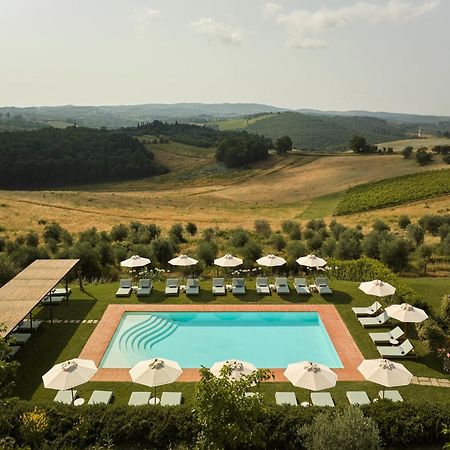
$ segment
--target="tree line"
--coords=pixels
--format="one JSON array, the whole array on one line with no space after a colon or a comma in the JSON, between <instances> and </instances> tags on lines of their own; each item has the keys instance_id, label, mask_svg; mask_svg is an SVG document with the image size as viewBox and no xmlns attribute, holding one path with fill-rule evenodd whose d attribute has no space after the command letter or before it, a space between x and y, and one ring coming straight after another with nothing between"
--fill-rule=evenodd
<instances>
[{"instance_id":1,"label":"tree line","mask_svg":"<svg viewBox=\"0 0 450 450\"><path fill-rule=\"evenodd\" d=\"M103 129L69 127L65 129L48 128L31 131L0 132L0 187L7 189L45 188L141 178L164 172L164 168L154 161L154 155L140 141L123 131L110 131Z\"/></svg>"}]
</instances>

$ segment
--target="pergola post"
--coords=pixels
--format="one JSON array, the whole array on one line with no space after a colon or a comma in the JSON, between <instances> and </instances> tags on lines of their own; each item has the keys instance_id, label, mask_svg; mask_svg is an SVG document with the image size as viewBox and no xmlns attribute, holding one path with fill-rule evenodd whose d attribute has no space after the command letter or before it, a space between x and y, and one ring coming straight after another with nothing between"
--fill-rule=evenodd
<instances>
[{"instance_id":1,"label":"pergola post","mask_svg":"<svg viewBox=\"0 0 450 450\"><path fill-rule=\"evenodd\" d=\"M52 295L52 291L50 291L49 293L49 297L50 313L50 321L53 326L53 312Z\"/></svg>"}]
</instances>

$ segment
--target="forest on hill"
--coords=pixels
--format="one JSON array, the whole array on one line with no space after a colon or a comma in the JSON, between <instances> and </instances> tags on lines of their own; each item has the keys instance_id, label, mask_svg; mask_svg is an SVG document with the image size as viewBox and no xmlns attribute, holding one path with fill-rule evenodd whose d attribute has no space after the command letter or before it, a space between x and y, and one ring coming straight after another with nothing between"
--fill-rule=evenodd
<instances>
[{"instance_id":1,"label":"forest on hill","mask_svg":"<svg viewBox=\"0 0 450 450\"><path fill-rule=\"evenodd\" d=\"M274 114L248 124L245 130L251 133L261 134L276 140L279 136L287 135L291 137L295 147L305 150L332 151L338 151L347 150L351 139L353 135L363 135L369 144L373 144L401 139L406 137L412 130L410 126L391 123L381 119L368 117L356 117L313 115L288 112L278 114Z\"/></svg>"},{"instance_id":2,"label":"forest on hill","mask_svg":"<svg viewBox=\"0 0 450 450\"><path fill-rule=\"evenodd\" d=\"M7 132L0 133L0 189L32 189L68 186L81 184L142 178L164 172L165 168L155 162L153 154L137 139L123 131L113 131L72 127L63 129L45 128L40 130Z\"/></svg>"}]
</instances>

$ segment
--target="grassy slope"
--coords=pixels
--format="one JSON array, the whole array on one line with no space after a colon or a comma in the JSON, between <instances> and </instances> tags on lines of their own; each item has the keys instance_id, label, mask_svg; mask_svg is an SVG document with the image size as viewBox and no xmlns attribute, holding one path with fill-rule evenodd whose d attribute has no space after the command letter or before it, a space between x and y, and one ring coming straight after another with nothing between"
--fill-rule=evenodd
<instances>
[{"instance_id":1,"label":"grassy slope","mask_svg":"<svg viewBox=\"0 0 450 450\"><path fill-rule=\"evenodd\" d=\"M351 137L355 134L364 135L369 143L399 139L405 136L405 131L399 126L377 119L361 117L345 117L308 115L296 113L280 113L246 126L247 131L266 135L274 139L284 135L290 135L296 147L304 149L329 150L347 150Z\"/></svg>"},{"instance_id":2,"label":"grassy slope","mask_svg":"<svg viewBox=\"0 0 450 450\"><path fill-rule=\"evenodd\" d=\"M37 401L53 399L54 391L44 389L40 378L53 364L78 355L95 327L90 324L60 324L54 325L44 324L35 337L34 342L28 344L18 355L21 366L16 382L16 396ZM368 331L361 327L351 310L352 306L368 305L370 299L358 290L356 282L334 281L330 284L335 291L332 297L324 298L316 294L304 301L313 304L334 304L365 357L372 358L379 356L368 335ZM86 290L89 295L81 294L78 288L74 286L72 298L68 306L62 305L55 308L55 317L66 319L100 319L108 304L122 304L125 300L114 298L116 284L86 285ZM257 295L253 283L247 282L248 292L244 298L235 298L229 294L226 299L213 297L210 293L210 282L202 282L202 294L193 302L183 294L176 298L167 299L163 293L163 284L157 282L148 303L183 303L218 304L224 301L228 304L253 303L280 304L299 303L299 298L294 294L281 298L277 294L262 298ZM405 365L416 375L450 378L450 374L444 374L436 360L431 357L421 343L413 341L417 351L424 357L416 361L405 361ZM88 397L94 389L113 389L118 403L126 403L131 390L145 390L145 388L129 383L88 383L79 389L82 396ZM443 388L432 388L411 386L399 389L406 398L428 399L434 401L446 401ZM345 390L350 389L366 389L371 397L375 397L380 387L367 382L349 383L340 382L331 392L338 403L345 403ZM267 383L260 388L269 402L273 402L273 393L277 390L292 390L292 385L283 383L271 384ZM165 387L164 390L182 390L188 403L192 400L195 385L190 383L177 383ZM303 390L295 389L300 401L306 400L307 393ZM427 299L436 309L439 301L438 295ZM43 310L37 315L46 318L49 314L47 310ZM138 303L134 294L126 303Z\"/></svg>"},{"instance_id":3,"label":"grassy slope","mask_svg":"<svg viewBox=\"0 0 450 450\"><path fill-rule=\"evenodd\" d=\"M229 119L213 121L208 122L208 125L216 125L220 130L225 131L243 129L250 125L254 124L262 120L269 118L273 116L273 114L264 114L256 116L246 118L244 117L238 117Z\"/></svg>"}]
</instances>

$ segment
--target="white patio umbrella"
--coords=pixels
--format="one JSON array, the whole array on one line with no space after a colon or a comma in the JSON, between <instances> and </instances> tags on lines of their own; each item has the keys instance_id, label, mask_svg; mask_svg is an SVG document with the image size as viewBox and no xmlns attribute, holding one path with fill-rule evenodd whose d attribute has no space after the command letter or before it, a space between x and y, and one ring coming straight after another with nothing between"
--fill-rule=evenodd
<instances>
[{"instance_id":1,"label":"white patio umbrella","mask_svg":"<svg viewBox=\"0 0 450 450\"><path fill-rule=\"evenodd\" d=\"M293 363L288 365L284 373L285 377L295 386L307 389L311 391L316 391L333 387L335 386L337 379L336 373L326 366L321 364L305 361Z\"/></svg>"},{"instance_id":2,"label":"white patio umbrella","mask_svg":"<svg viewBox=\"0 0 450 450\"><path fill-rule=\"evenodd\" d=\"M251 374L258 369L252 364L248 362L232 359L229 360L216 362L215 362L210 370L212 374L218 377L221 375L221 371L224 365L229 365L232 371L230 375L229 374L229 379L234 380L239 380L242 376L246 376Z\"/></svg>"},{"instance_id":3,"label":"white patio umbrella","mask_svg":"<svg viewBox=\"0 0 450 450\"><path fill-rule=\"evenodd\" d=\"M412 379L412 373L407 370L402 364L393 362L386 359L375 359L371 360L364 360L358 367L359 372L364 376L366 380L379 384L383 386L383 398L384 396L384 391L386 387L393 387L409 385Z\"/></svg>"},{"instance_id":4,"label":"white patio umbrella","mask_svg":"<svg viewBox=\"0 0 450 450\"><path fill-rule=\"evenodd\" d=\"M383 297L395 294L396 288L388 283L386 283L380 280L372 280L372 281L360 283L359 288L362 291L367 294L379 297Z\"/></svg>"},{"instance_id":5,"label":"white patio umbrella","mask_svg":"<svg viewBox=\"0 0 450 450\"><path fill-rule=\"evenodd\" d=\"M230 254L226 254L226 255L220 258L218 258L214 260L214 264L220 267L235 267L243 264L243 260L234 256Z\"/></svg>"},{"instance_id":6,"label":"white patio umbrella","mask_svg":"<svg viewBox=\"0 0 450 450\"><path fill-rule=\"evenodd\" d=\"M93 361L76 358L55 365L47 372L42 377L44 387L59 390L66 390L71 389L72 393L72 401L74 400L73 395L73 388L87 382L97 371L97 367Z\"/></svg>"},{"instance_id":7,"label":"white patio umbrella","mask_svg":"<svg viewBox=\"0 0 450 450\"><path fill-rule=\"evenodd\" d=\"M170 264L174 266L178 266L185 267L195 265L199 262L197 260L186 255L181 255L179 256L174 258L169 261L169 265Z\"/></svg>"},{"instance_id":8,"label":"white patio umbrella","mask_svg":"<svg viewBox=\"0 0 450 450\"><path fill-rule=\"evenodd\" d=\"M123 267L132 268L138 268L143 267L151 263L151 260L147 258L140 257L139 255L134 255L129 258L123 261L119 264Z\"/></svg>"},{"instance_id":9,"label":"white patio umbrella","mask_svg":"<svg viewBox=\"0 0 450 450\"><path fill-rule=\"evenodd\" d=\"M155 388L155 394L153 403L158 403L159 401L156 396L156 387L162 385L173 383L181 375L182 370L178 363L174 361L162 358L153 358L153 359L141 361L131 368L129 372L133 382Z\"/></svg>"},{"instance_id":10,"label":"white patio umbrella","mask_svg":"<svg viewBox=\"0 0 450 450\"><path fill-rule=\"evenodd\" d=\"M284 265L287 261L283 258L279 257L272 254L269 254L265 256L260 258L256 261L258 265L269 267L275 267Z\"/></svg>"},{"instance_id":11,"label":"white patio umbrella","mask_svg":"<svg viewBox=\"0 0 450 450\"><path fill-rule=\"evenodd\" d=\"M404 322L420 323L428 318L427 313L423 310L406 303L401 304L397 304L388 306L385 310L390 317L398 320Z\"/></svg>"},{"instance_id":12,"label":"white patio umbrella","mask_svg":"<svg viewBox=\"0 0 450 450\"><path fill-rule=\"evenodd\" d=\"M296 262L300 265L312 268L316 268L325 266L327 263L325 260L314 255L310 254L311 255L304 256L297 259Z\"/></svg>"}]
</instances>

